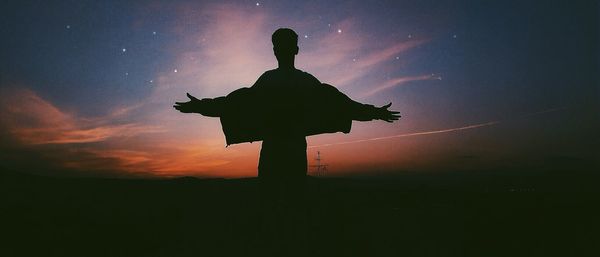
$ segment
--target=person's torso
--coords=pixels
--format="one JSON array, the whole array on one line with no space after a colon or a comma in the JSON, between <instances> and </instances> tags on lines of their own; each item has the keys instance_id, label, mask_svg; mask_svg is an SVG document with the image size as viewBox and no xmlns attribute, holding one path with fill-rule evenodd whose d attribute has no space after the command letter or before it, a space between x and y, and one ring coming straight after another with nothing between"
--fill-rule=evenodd
<instances>
[{"instance_id":1,"label":"person's torso","mask_svg":"<svg viewBox=\"0 0 600 257\"><path fill-rule=\"evenodd\" d=\"M298 70L288 70L277 69L266 72L258 85L256 85L257 93L260 98L261 111L263 112L263 122L266 124L268 133L265 134L265 138L285 138L304 134L304 124L309 121L310 114L306 111L311 100L310 97L311 93L320 83L311 75L305 72Z\"/></svg>"}]
</instances>

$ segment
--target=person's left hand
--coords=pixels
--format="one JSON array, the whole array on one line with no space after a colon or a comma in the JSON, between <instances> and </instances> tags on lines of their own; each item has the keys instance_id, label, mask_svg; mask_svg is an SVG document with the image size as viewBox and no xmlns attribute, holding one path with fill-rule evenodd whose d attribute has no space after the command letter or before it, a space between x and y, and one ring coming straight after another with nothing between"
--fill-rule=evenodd
<instances>
[{"instance_id":1,"label":"person's left hand","mask_svg":"<svg viewBox=\"0 0 600 257\"><path fill-rule=\"evenodd\" d=\"M388 110L392 103L390 103L388 104L377 108L377 119L383 120L390 123L397 120L401 117L399 114L401 112L396 111L392 111Z\"/></svg>"},{"instance_id":2,"label":"person's left hand","mask_svg":"<svg viewBox=\"0 0 600 257\"><path fill-rule=\"evenodd\" d=\"M187 97L191 100L187 102L176 102L174 106L173 107L183 113L198 113L200 112L202 100L200 100L196 98L188 93L186 93Z\"/></svg>"}]
</instances>

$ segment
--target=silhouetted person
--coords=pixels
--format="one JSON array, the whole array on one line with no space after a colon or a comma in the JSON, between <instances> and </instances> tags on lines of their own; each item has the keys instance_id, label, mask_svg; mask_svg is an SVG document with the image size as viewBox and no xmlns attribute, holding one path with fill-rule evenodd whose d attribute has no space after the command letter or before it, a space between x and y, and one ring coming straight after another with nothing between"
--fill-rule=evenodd
<instances>
[{"instance_id":1,"label":"silhouetted person","mask_svg":"<svg viewBox=\"0 0 600 257\"><path fill-rule=\"evenodd\" d=\"M296 69L294 65L295 57L299 50L297 43L297 35L292 29L282 28L275 31L272 36L273 50L278 62L278 68L267 71L261 75L252 87L239 89L224 97L200 100L188 94L189 102L177 102L174 108L185 113L198 113L211 117L220 117L223 130L228 144L263 140L258 169L258 174L261 185L261 196L264 201L297 207L302 205L307 171L306 136L324 133L343 132L349 134L352 120L368 121L377 119L392 122L400 117L397 112L388 111L390 104L380 107L358 103L352 100L332 86L322 83L309 73Z\"/></svg>"},{"instance_id":2,"label":"silhouetted person","mask_svg":"<svg viewBox=\"0 0 600 257\"><path fill-rule=\"evenodd\" d=\"M211 117L221 117L228 145L242 142L263 141L258 169L260 178L293 179L305 177L307 169L306 146L305 136L323 133L340 132L349 133L352 120L367 121L378 119L392 122L400 117L397 112L386 110L391 104L378 108L371 105L361 104L352 100L331 86L324 84L310 74L294 68L295 54L298 54L297 35L292 29L282 28L275 31L272 36L273 50L278 62L278 68L263 73L253 86L235 91L226 97L200 100L188 94L190 102L177 102L174 108L185 113L198 113Z\"/></svg>"}]
</instances>

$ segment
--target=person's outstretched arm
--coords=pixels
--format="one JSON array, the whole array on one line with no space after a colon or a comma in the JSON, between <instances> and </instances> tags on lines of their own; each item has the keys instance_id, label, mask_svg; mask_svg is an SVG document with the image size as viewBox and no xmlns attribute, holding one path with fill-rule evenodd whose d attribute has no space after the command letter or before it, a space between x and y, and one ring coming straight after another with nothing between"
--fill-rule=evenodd
<instances>
[{"instance_id":1,"label":"person's outstretched arm","mask_svg":"<svg viewBox=\"0 0 600 257\"><path fill-rule=\"evenodd\" d=\"M388 122L393 122L397 120L401 117L400 112L388 110L392 103L390 103L381 107L376 107L372 105L367 104L363 104L350 99L348 99L350 102L350 110L351 116L353 120L361 121L382 120Z\"/></svg>"},{"instance_id":2,"label":"person's outstretched arm","mask_svg":"<svg viewBox=\"0 0 600 257\"><path fill-rule=\"evenodd\" d=\"M212 117L220 117L222 112L225 99L225 97L218 97L213 99L205 98L201 100L196 98L188 93L187 92L187 97L191 100L187 102L176 102L173 107L183 113L198 113L205 116Z\"/></svg>"},{"instance_id":3,"label":"person's outstretched arm","mask_svg":"<svg viewBox=\"0 0 600 257\"><path fill-rule=\"evenodd\" d=\"M342 103L343 108L346 109L343 112L347 113L352 120L361 121L382 120L390 123L397 120L401 117L398 111L391 111L387 109L392 105L390 103L381 107L376 107L372 105L368 104L363 104L359 102L353 100L349 97L340 91L336 88L328 84L321 84L325 87L320 87L326 90L326 95L333 96L327 100L334 100L334 102Z\"/></svg>"}]
</instances>

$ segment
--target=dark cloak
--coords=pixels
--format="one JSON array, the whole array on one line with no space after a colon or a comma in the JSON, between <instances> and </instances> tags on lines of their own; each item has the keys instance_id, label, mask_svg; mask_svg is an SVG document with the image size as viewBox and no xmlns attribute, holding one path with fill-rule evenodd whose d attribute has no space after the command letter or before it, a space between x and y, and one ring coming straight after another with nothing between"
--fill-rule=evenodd
<instances>
[{"instance_id":1,"label":"dark cloak","mask_svg":"<svg viewBox=\"0 0 600 257\"><path fill-rule=\"evenodd\" d=\"M373 108L373 106L360 104L352 100L333 86L326 84L319 84L302 90L302 92L294 92L284 97L262 90L254 88L241 88L232 92L225 97L217 98L220 111L220 119L227 145L248 142L260 141L268 137L308 136L320 134L341 132L346 133L350 132L353 118L357 117L367 107Z\"/></svg>"}]
</instances>

